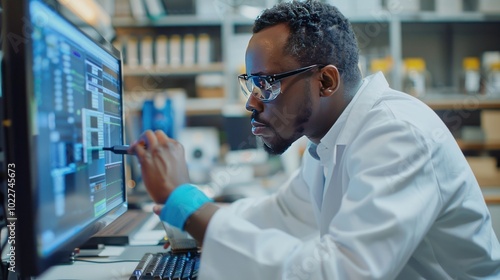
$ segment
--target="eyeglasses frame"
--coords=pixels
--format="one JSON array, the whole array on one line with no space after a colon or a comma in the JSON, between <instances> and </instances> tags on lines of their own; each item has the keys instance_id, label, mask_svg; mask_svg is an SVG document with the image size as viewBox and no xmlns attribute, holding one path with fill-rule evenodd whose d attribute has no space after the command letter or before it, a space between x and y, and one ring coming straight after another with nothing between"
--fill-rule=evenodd
<instances>
[{"instance_id":1,"label":"eyeglasses frame","mask_svg":"<svg viewBox=\"0 0 500 280\"><path fill-rule=\"evenodd\" d=\"M255 77L263 78L267 83L272 84L285 78L305 72L312 69L316 67L320 67L321 68L325 66L326 65L318 64L308 66L299 68L299 69L292 70L281 73L268 75L250 75L244 74L238 75L238 79L242 79L246 81L248 81L250 78ZM268 100L264 99L260 99L263 101L271 101L275 99L281 92L275 96L273 99ZM250 95L245 95L248 96Z\"/></svg>"}]
</instances>

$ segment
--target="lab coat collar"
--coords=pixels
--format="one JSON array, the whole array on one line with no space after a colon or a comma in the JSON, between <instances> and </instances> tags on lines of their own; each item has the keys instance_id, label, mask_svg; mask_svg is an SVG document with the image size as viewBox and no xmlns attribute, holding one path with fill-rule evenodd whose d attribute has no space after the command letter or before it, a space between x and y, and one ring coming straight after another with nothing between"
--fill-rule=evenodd
<instances>
[{"instance_id":1,"label":"lab coat collar","mask_svg":"<svg viewBox=\"0 0 500 280\"><path fill-rule=\"evenodd\" d=\"M325 136L321 139L319 145L309 142L308 153L315 159L320 161L321 165L329 169L341 158L341 155L337 155L337 146L341 145L344 147L350 142L362 124L364 114L370 110L383 92L390 88L383 74L379 72L376 74L366 77L351 101Z\"/></svg>"},{"instance_id":2,"label":"lab coat collar","mask_svg":"<svg viewBox=\"0 0 500 280\"><path fill-rule=\"evenodd\" d=\"M312 142L309 142L308 151L313 158L320 161L322 165L329 165L327 164L332 161L331 159L333 155L333 164L337 159L335 145L346 145L353 136L353 132L361 125L362 118L355 117L365 112L374 105L380 94L389 87L388 83L382 73L379 72L367 77L363 80L362 84L351 101L325 136L320 141L318 145ZM353 117L348 118L348 117L355 106ZM370 94L365 91L368 85ZM348 129L344 131L347 122ZM357 99L361 99L359 103Z\"/></svg>"},{"instance_id":3,"label":"lab coat collar","mask_svg":"<svg viewBox=\"0 0 500 280\"><path fill-rule=\"evenodd\" d=\"M323 167L325 180L323 189L321 189L322 197L317 206L320 210L320 220L323 220L325 215L334 216L340 206L341 197L345 190L340 188L342 179L339 173L339 168L335 165L341 161L344 152L363 124L365 116L380 98L384 91L388 91L389 85L381 72L365 78L362 84L349 104L329 131L321 140L316 150L318 156ZM338 201L329 201L332 203L324 203L324 197L334 198ZM323 233L327 231L327 225L322 225L319 231ZM332 195L327 195L328 190L336 193ZM337 189L331 185L338 185Z\"/></svg>"},{"instance_id":4,"label":"lab coat collar","mask_svg":"<svg viewBox=\"0 0 500 280\"><path fill-rule=\"evenodd\" d=\"M347 145L352 139L354 134L362 124L364 113L368 112L378 100L380 95L390 87L381 71L365 78L362 84L346 108L332 127L320 141L320 146L325 146L327 150L334 151L335 145ZM318 155L322 158L321 150L318 150Z\"/></svg>"},{"instance_id":5,"label":"lab coat collar","mask_svg":"<svg viewBox=\"0 0 500 280\"><path fill-rule=\"evenodd\" d=\"M358 91L349 106L353 105L346 118L345 127L348 129L343 129L339 135L336 143L346 145L351 142L357 132L363 124L365 114L380 100L380 96L389 89L389 84L382 73L379 72L366 78L366 83Z\"/></svg>"}]
</instances>

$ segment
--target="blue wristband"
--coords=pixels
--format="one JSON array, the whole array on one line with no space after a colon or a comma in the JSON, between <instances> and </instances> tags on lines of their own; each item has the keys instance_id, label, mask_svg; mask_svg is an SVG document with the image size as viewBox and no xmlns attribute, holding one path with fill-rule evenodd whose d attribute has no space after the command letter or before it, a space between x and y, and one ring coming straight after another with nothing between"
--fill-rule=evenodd
<instances>
[{"instance_id":1,"label":"blue wristband","mask_svg":"<svg viewBox=\"0 0 500 280\"><path fill-rule=\"evenodd\" d=\"M208 202L212 202L212 200L206 196L203 192L193 185L189 184L183 184L175 189L168 198L160 214L160 219L165 222L182 230L184 230L185 223L188 218L204 204Z\"/></svg>"}]
</instances>

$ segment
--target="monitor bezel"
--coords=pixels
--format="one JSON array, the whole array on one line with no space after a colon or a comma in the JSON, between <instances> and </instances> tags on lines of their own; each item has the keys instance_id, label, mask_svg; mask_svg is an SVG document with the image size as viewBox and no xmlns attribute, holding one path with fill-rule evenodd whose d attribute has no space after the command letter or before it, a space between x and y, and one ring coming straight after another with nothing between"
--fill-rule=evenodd
<instances>
[{"instance_id":1,"label":"monitor bezel","mask_svg":"<svg viewBox=\"0 0 500 280\"><path fill-rule=\"evenodd\" d=\"M127 210L127 201L126 190L124 186L123 202L89 225L77 235L64 242L59 248L47 257L41 257L37 249L37 214L38 198L36 186L36 161L31 160L30 153L33 149L34 143L31 132L34 124L30 122L30 105L34 94L33 75L31 64L33 57L31 35L29 3L33 0L2 0L3 9L2 30L4 37L2 48L4 55L3 61L4 103L5 110L3 122L6 144L6 163L15 163L16 204L15 217L6 216L17 223L15 239L16 265L16 272L23 277L38 276L50 267L59 263L69 260L75 248L81 245L93 235L99 229L111 222ZM79 32L100 47L119 61L119 78L123 82L123 64L121 53L106 41L100 42L89 36L64 16L53 8L54 1L41 1L46 4ZM122 141L125 141L124 113L123 100L123 83L121 83L119 91L121 98L121 113ZM122 167L123 181L125 185L125 158Z\"/></svg>"}]
</instances>

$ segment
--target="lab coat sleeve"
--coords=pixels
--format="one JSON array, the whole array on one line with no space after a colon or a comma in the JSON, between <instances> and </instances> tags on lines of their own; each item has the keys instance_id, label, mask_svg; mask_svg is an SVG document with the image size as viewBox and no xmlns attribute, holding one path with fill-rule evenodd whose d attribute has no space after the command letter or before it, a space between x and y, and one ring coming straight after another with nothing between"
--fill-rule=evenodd
<instances>
[{"instance_id":1,"label":"lab coat sleeve","mask_svg":"<svg viewBox=\"0 0 500 280\"><path fill-rule=\"evenodd\" d=\"M437 216L436 210L441 203L428 146L418 131L402 121L385 122L379 125L374 124L363 130L345 153L341 163L346 167L341 169L350 180L339 211L330 222L329 231L319 239L305 242L277 229L262 229L238 216L230 211L220 210L214 215L208 227L204 242L199 279L288 279L394 279L407 261Z\"/></svg>"},{"instance_id":2,"label":"lab coat sleeve","mask_svg":"<svg viewBox=\"0 0 500 280\"><path fill-rule=\"evenodd\" d=\"M233 203L228 209L235 215L242 218L261 229L273 228L287 233L298 238L307 238L312 234L317 235L318 232L311 204L309 192L303 179L301 170L299 168L276 193L266 197L242 199Z\"/></svg>"}]
</instances>

